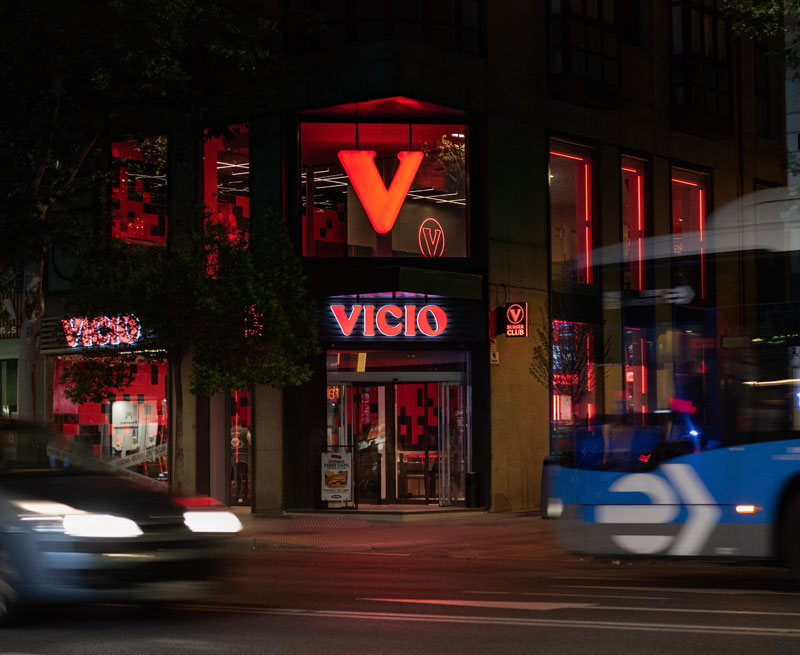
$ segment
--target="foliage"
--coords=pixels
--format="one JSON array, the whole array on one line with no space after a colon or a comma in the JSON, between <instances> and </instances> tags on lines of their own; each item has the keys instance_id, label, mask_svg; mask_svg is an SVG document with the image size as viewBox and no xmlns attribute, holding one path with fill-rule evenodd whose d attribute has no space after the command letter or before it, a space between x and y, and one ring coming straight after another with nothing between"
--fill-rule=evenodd
<instances>
[{"instance_id":1,"label":"foliage","mask_svg":"<svg viewBox=\"0 0 800 655\"><path fill-rule=\"evenodd\" d=\"M146 349L151 357L161 357L165 349L172 359L192 355L191 391L206 395L263 384L279 387L299 384L310 378L309 357L317 351L315 309L306 296L300 262L284 232L281 218L270 212L233 237L218 226L210 226L204 235L195 235L190 248L176 252L157 245L128 244L117 240L97 241L84 257L76 273L71 309L79 315L134 313L147 333ZM73 389L98 388L104 383L107 397L117 386L112 374L100 375L90 365L75 372L69 382ZM90 385L83 377L94 375L103 380Z\"/></svg>"},{"instance_id":2,"label":"foliage","mask_svg":"<svg viewBox=\"0 0 800 655\"><path fill-rule=\"evenodd\" d=\"M77 404L81 404L89 402L99 403L108 398L109 395L127 387L133 382L134 376L131 364L135 363L135 355L117 353L110 357L107 353L105 357L85 356L81 357L62 372L59 381L65 387L65 394L68 399Z\"/></svg>"},{"instance_id":3,"label":"foliage","mask_svg":"<svg viewBox=\"0 0 800 655\"><path fill-rule=\"evenodd\" d=\"M736 35L756 41L775 44L775 51L783 54L786 60L787 66L797 72L800 59L800 0L727 0L724 5L724 12Z\"/></svg>"}]
</instances>

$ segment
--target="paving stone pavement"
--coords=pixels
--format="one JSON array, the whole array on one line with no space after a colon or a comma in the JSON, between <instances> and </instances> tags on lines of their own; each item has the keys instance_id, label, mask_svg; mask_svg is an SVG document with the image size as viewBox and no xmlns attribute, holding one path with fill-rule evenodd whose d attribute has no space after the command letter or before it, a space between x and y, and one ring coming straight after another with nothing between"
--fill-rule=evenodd
<instances>
[{"instance_id":1,"label":"paving stone pavement","mask_svg":"<svg viewBox=\"0 0 800 655\"><path fill-rule=\"evenodd\" d=\"M473 511L461 513L403 516L401 520L388 520L368 514L343 515L319 513L300 513L269 516L254 516L245 508L237 508L236 512L245 527L237 540L239 544L257 549L265 548L280 549L305 548L344 551L367 551L397 554L416 553L466 558L511 558L538 559L556 556L571 557L558 548L553 538L550 522L541 519L538 513L493 513L485 511Z\"/></svg>"}]
</instances>

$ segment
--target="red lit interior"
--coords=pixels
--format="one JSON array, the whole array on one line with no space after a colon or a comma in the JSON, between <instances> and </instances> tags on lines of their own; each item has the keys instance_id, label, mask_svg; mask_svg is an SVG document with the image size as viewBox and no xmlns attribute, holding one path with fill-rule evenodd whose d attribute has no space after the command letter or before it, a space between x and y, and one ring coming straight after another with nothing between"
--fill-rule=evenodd
<instances>
[{"instance_id":1,"label":"red lit interior","mask_svg":"<svg viewBox=\"0 0 800 655\"><path fill-rule=\"evenodd\" d=\"M133 382L126 389L121 389L109 399L100 403L75 404L66 397L64 385L59 381L63 371L79 360L78 356L54 357L53 376L53 426L56 432L68 438L70 446L77 450L107 460L167 444L166 380L168 371L166 362L152 362L140 361L136 366ZM119 425L115 427L112 421L113 403L118 401L128 403L135 415L128 425ZM139 473L149 477L166 472L166 454L163 458L157 457L155 462L147 461L138 465Z\"/></svg>"},{"instance_id":2,"label":"red lit interior","mask_svg":"<svg viewBox=\"0 0 800 655\"><path fill-rule=\"evenodd\" d=\"M557 228L563 228L565 234L571 235L567 244L568 251L561 253L562 258L573 255L577 266L577 281L584 284L591 284L593 280L592 259L593 242L592 219L591 159L581 154L566 152L571 148L559 146L550 150L551 198L551 219ZM568 263L561 260L562 265Z\"/></svg>"},{"instance_id":3,"label":"red lit interior","mask_svg":"<svg viewBox=\"0 0 800 655\"><path fill-rule=\"evenodd\" d=\"M646 234L646 229L644 195L644 164L638 160L626 159L621 169L623 204L623 227L624 231L623 240L627 253L627 260L628 264L626 280L628 288L635 290L642 290L646 289L644 246Z\"/></svg>"},{"instance_id":4,"label":"red lit interior","mask_svg":"<svg viewBox=\"0 0 800 655\"><path fill-rule=\"evenodd\" d=\"M117 167L112 186L112 237L140 243L166 243L167 231L167 186L164 162L159 162L159 150L164 151L163 140L156 139L123 141L112 144L112 155Z\"/></svg>"}]
</instances>

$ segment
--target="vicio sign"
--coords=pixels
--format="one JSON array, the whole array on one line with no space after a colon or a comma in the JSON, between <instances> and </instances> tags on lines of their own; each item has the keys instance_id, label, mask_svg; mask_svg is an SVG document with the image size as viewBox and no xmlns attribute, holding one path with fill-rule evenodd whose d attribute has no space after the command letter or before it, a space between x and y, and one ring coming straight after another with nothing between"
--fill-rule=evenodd
<instances>
[{"instance_id":1,"label":"vicio sign","mask_svg":"<svg viewBox=\"0 0 800 655\"><path fill-rule=\"evenodd\" d=\"M370 304L353 304L348 312L344 304L329 305L342 336L352 336L357 324L361 320L363 336L375 336L379 334L385 336L404 336L413 337L419 334L430 337L440 336L445 330L449 320L444 309L437 305L425 305L420 308L416 305L411 304L401 307L397 305L388 305L378 306Z\"/></svg>"},{"instance_id":2,"label":"vicio sign","mask_svg":"<svg viewBox=\"0 0 800 655\"><path fill-rule=\"evenodd\" d=\"M119 315L115 316L98 316L91 319L84 317L75 317L61 320L67 344L70 348L85 347L129 345L135 343L142 337L142 331L138 319L132 315Z\"/></svg>"}]
</instances>

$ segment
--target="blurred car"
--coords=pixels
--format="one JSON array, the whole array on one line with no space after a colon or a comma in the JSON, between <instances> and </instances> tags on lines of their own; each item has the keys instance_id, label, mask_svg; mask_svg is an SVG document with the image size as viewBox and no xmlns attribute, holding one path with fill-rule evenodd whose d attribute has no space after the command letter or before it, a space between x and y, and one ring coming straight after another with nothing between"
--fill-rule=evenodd
<instances>
[{"instance_id":1,"label":"blurred car","mask_svg":"<svg viewBox=\"0 0 800 655\"><path fill-rule=\"evenodd\" d=\"M85 465L89 457L74 456L49 430L0 420L0 622L6 620L16 608L30 603L121 601L144 603L190 599L212 592L226 539L243 528L236 516L209 498L173 498L165 489L148 488L114 473L112 467L98 459L96 467Z\"/></svg>"}]
</instances>

